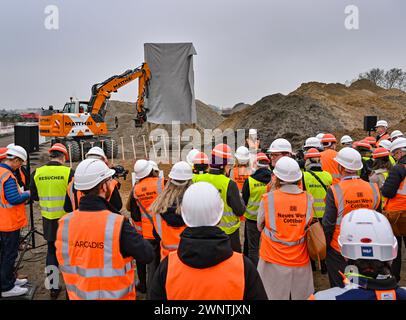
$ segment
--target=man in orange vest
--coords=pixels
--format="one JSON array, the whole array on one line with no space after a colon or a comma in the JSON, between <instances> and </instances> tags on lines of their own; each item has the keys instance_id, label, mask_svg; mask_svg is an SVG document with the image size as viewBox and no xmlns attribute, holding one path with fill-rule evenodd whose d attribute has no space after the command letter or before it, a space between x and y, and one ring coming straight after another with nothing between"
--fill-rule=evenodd
<instances>
[{"instance_id":1,"label":"man in orange vest","mask_svg":"<svg viewBox=\"0 0 406 320\"><path fill-rule=\"evenodd\" d=\"M390 138L390 136L388 132L387 133L388 126L388 122L384 120L378 120L376 124L375 129L378 135L377 134L376 141L376 146L379 146L380 141L383 140L389 140Z\"/></svg>"},{"instance_id":2,"label":"man in orange vest","mask_svg":"<svg viewBox=\"0 0 406 320\"><path fill-rule=\"evenodd\" d=\"M361 156L357 150L346 147L339 151L334 159L337 163L340 176L342 177L340 182L330 187L327 192L325 213L322 220L327 246L326 264L331 287L339 286L344 287L339 272L344 272L346 263L341 253L338 243L338 238L340 231L340 224L344 216L353 210L363 208L381 211L381 195L377 184L367 182L359 178L357 171L363 167Z\"/></svg>"},{"instance_id":3,"label":"man in orange vest","mask_svg":"<svg viewBox=\"0 0 406 320\"><path fill-rule=\"evenodd\" d=\"M22 165L19 169L14 172L14 176L15 176L18 182L19 186L25 190L29 190L28 179L29 172L28 174L26 166ZM15 145L16 144L12 143L5 148L11 148L15 146Z\"/></svg>"},{"instance_id":4,"label":"man in orange vest","mask_svg":"<svg viewBox=\"0 0 406 320\"><path fill-rule=\"evenodd\" d=\"M384 184L381 189L383 196L387 198L383 209L387 212L406 211L406 138L399 137L393 142L390 150L393 156L397 161L396 165L389 171L389 174ZM398 243L398 254L392 265L392 271L397 280L400 281L401 266L402 256L401 257L402 249L402 237L397 237ZM403 240L406 246L406 237L403 237Z\"/></svg>"},{"instance_id":5,"label":"man in orange vest","mask_svg":"<svg viewBox=\"0 0 406 320\"><path fill-rule=\"evenodd\" d=\"M163 177L159 175L159 171L153 169L153 164L149 160L141 159L136 161L134 167L135 175L137 180L130 194L130 210L132 219L137 227L141 221L141 234L152 246L154 250L154 260L147 265L146 268L137 262L139 279L140 280L138 288L141 292L145 292L148 288L157 267L160 261L160 242L156 240L153 234L153 221L150 207L164 188L164 181Z\"/></svg>"},{"instance_id":6,"label":"man in orange vest","mask_svg":"<svg viewBox=\"0 0 406 320\"><path fill-rule=\"evenodd\" d=\"M1 297L12 297L24 295L29 289L21 287L27 283L27 279L16 279L14 271L14 266L18 253L20 230L27 225L27 221L24 203L30 198L30 192L26 191L22 192L13 173L20 168L23 162L27 160L27 152L20 146L14 145L7 149L6 157L0 164L0 245L1 249L0 264L0 273Z\"/></svg>"},{"instance_id":7,"label":"man in orange vest","mask_svg":"<svg viewBox=\"0 0 406 320\"><path fill-rule=\"evenodd\" d=\"M161 263L156 272L150 289L149 298L153 300L263 300L267 299L263 285L257 271L251 261L240 253L235 252L231 247L229 237L217 226L223 214L224 204L217 189L211 184L206 182L197 182L189 187L184 194L181 209L183 219L187 226L181 236L178 250L169 254Z\"/></svg>"},{"instance_id":8,"label":"man in orange vest","mask_svg":"<svg viewBox=\"0 0 406 320\"><path fill-rule=\"evenodd\" d=\"M333 179L333 185L340 182L340 176L337 162L333 160L337 156L336 145L337 143L336 138L333 134L328 133L323 135L321 142L325 150L321 154L321 158L322 170L328 172L332 175Z\"/></svg>"},{"instance_id":9,"label":"man in orange vest","mask_svg":"<svg viewBox=\"0 0 406 320\"><path fill-rule=\"evenodd\" d=\"M91 300L102 299L135 300L135 292L133 259L148 264L153 258L153 250L149 243L138 234L125 217L114 211L105 199L109 183L115 171L108 168L104 162L94 159L86 159L77 166L74 178L75 188L85 194L79 205L79 209L60 218L56 241L57 257L70 300Z\"/></svg>"}]
</instances>

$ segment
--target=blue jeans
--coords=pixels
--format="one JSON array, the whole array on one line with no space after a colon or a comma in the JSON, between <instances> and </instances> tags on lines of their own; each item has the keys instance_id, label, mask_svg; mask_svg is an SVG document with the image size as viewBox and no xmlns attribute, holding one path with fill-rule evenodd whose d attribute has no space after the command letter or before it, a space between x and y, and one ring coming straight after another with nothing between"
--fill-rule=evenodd
<instances>
[{"instance_id":1,"label":"blue jeans","mask_svg":"<svg viewBox=\"0 0 406 320\"><path fill-rule=\"evenodd\" d=\"M0 277L1 291L3 292L11 290L14 286L15 280L14 265L18 255L19 242L20 234L20 230L9 232L0 232Z\"/></svg>"}]
</instances>

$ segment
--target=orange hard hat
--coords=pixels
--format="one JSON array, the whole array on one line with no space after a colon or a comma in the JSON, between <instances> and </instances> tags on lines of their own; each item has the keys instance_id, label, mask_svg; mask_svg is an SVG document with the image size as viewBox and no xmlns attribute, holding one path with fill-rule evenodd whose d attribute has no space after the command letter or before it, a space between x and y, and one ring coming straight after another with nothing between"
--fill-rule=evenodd
<instances>
[{"instance_id":1,"label":"orange hard hat","mask_svg":"<svg viewBox=\"0 0 406 320\"><path fill-rule=\"evenodd\" d=\"M382 147L379 147L374 150L372 155L373 159L389 156L389 154L390 154L388 150Z\"/></svg>"},{"instance_id":2,"label":"orange hard hat","mask_svg":"<svg viewBox=\"0 0 406 320\"><path fill-rule=\"evenodd\" d=\"M369 136L367 137L366 137L362 140L368 142L369 144L375 146L377 141L376 142L376 138Z\"/></svg>"},{"instance_id":3,"label":"orange hard hat","mask_svg":"<svg viewBox=\"0 0 406 320\"><path fill-rule=\"evenodd\" d=\"M193 164L209 164L209 160L207 155L203 152L200 152L196 154L193 160Z\"/></svg>"},{"instance_id":4,"label":"orange hard hat","mask_svg":"<svg viewBox=\"0 0 406 320\"><path fill-rule=\"evenodd\" d=\"M226 144L217 144L212 151L212 156L214 156L221 159L233 159L232 151L230 147Z\"/></svg>"},{"instance_id":5,"label":"orange hard hat","mask_svg":"<svg viewBox=\"0 0 406 320\"><path fill-rule=\"evenodd\" d=\"M54 151L62 152L65 156L66 160L70 159L69 158L69 155L67 150L65 146L63 144L59 143L55 143L48 151L50 154L53 150Z\"/></svg>"},{"instance_id":6,"label":"orange hard hat","mask_svg":"<svg viewBox=\"0 0 406 320\"><path fill-rule=\"evenodd\" d=\"M328 134L324 134L321 140L322 143L335 143L337 142L336 138L333 134L327 133Z\"/></svg>"},{"instance_id":7,"label":"orange hard hat","mask_svg":"<svg viewBox=\"0 0 406 320\"><path fill-rule=\"evenodd\" d=\"M256 156L256 161L258 162L262 161L263 162L270 163L270 161L268 157L267 157L265 153L258 153Z\"/></svg>"},{"instance_id":8,"label":"orange hard hat","mask_svg":"<svg viewBox=\"0 0 406 320\"><path fill-rule=\"evenodd\" d=\"M7 153L8 149L5 147L1 148L0 149L0 160L2 160L6 158L7 157Z\"/></svg>"},{"instance_id":9,"label":"orange hard hat","mask_svg":"<svg viewBox=\"0 0 406 320\"><path fill-rule=\"evenodd\" d=\"M319 151L315 148L310 148L304 155L304 159L315 158L321 158L321 155Z\"/></svg>"},{"instance_id":10,"label":"orange hard hat","mask_svg":"<svg viewBox=\"0 0 406 320\"><path fill-rule=\"evenodd\" d=\"M360 141L358 141L354 143L354 145L357 149L357 147L362 148L369 149L369 150L371 149L371 145L368 141L362 140Z\"/></svg>"}]
</instances>

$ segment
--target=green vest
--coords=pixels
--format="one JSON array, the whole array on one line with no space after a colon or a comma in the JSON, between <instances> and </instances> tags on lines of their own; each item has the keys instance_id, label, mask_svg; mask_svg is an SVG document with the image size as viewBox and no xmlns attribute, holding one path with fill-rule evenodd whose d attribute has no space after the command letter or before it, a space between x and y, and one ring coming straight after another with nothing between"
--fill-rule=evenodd
<instances>
[{"instance_id":1,"label":"green vest","mask_svg":"<svg viewBox=\"0 0 406 320\"><path fill-rule=\"evenodd\" d=\"M197 181L193 181L196 182L203 181L207 182L211 184L219 190L222 199L224 204L224 210L223 215L220 221L219 227L227 234L231 234L235 232L239 228L240 224L240 219L234 214L232 209L227 203L227 194L228 186L231 179L222 174L215 174L207 173L205 174L197 175ZM201 200L204 201L204 199Z\"/></svg>"},{"instance_id":2,"label":"green vest","mask_svg":"<svg viewBox=\"0 0 406 320\"><path fill-rule=\"evenodd\" d=\"M250 194L247 205L245 214L244 215L247 219L255 221L257 221L257 215L260 204L262 197L262 195L266 193L267 191L267 184L262 182L258 181L250 176L248 178L249 190Z\"/></svg>"},{"instance_id":3,"label":"green vest","mask_svg":"<svg viewBox=\"0 0 406 320\"><path fill-rule=\"evenodd\" d=\"M323 187L311 173L304 171L304 181L306 189L314 198L314 205L313 205L315 213L315 218L321 218L324 216L325 208L325 199L327 192ZM325 171L312 171L325 185L327 189L331 186L332 182L332 177L330 173Z\"/></svg>"},{"instance_id":4,"label":"green vest","mask_svg":"<svg viewBox=\"0 0 406 320\"><path fill-rule=\"evenodd\" d=\"M65 213L63 208L67 189L70 172L71 169L62 165L58 166L46 165L37 169L34 178L38 193L39 201L42 216L48 219L52 220L61 218Z\"/></svg>"},{"instance_id":5,"label":"green vest","mask_svg":"<svg viewBox=\"0 0 406 320\"><path fill-rule=\"evenodd\" d=\"M207 173L199 174L197 174L193 173L192 182L195 183L201 181L207 181L205 180L204 180L204 176L208 174Z\"/></svg>"},{"instance_id":6,"label":"green vest","mask_svg":"<svg viewBox=\"0 0 406 320\"><path fill-rule=\"evenodd\" d=\"M389 158L390 162L392 165L393 167L396 163L396 161L390 154Z\"/></svg>"}]
</instances>

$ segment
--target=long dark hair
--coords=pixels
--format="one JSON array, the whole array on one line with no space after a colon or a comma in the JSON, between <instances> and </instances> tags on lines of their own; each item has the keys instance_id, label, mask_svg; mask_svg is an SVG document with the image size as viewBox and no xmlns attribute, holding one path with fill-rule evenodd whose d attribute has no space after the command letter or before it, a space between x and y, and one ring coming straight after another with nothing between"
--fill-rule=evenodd
<instances>
[{"instance_id":1,"label":"long dark hair","mask_svg":"<svg viewBox=\"0 0 406 320\"><path fill-rule=\"evenodd\" d=\"M372 170L385 169L386 169L389 171L392 167L392 165L389 159L389 156L387 156L383 157L374 159L373 163Z\"/></svg>"}]
</instances>

